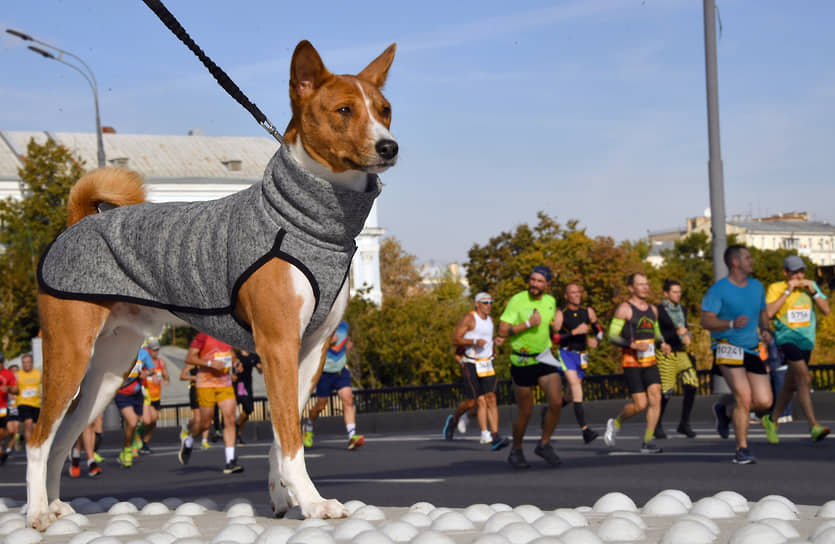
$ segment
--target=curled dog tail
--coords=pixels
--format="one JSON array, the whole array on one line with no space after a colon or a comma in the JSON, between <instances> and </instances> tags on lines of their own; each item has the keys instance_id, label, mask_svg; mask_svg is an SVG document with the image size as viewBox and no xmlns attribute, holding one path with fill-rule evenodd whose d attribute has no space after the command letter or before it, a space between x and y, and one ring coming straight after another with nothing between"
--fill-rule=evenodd
<instances>
[{"instance_id":1,"label":"curled dog tail","mask_svg":"<svg viewBox=\"0 0 835 544\"><path fill-rule=\"evenodd\" d=\"M100 212L99 206L103 204L110 204L110 208L141 203L146 200L144 186L144 181L141 175L134 171L122 168L104 167L89 172L79 179L71 190L68 200L68 226L72 225L89 215Z\"/></svg>"}]
</instances>

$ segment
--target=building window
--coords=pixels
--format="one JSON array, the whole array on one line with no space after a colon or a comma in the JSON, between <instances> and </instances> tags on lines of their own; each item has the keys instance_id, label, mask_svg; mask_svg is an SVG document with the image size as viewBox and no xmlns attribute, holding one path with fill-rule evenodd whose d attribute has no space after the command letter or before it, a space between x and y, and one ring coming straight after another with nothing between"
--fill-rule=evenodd
<instances>
[{"instance_id":1,"label":"building window","mask_svg":"<svg viewBox=\"0 0 835 544\"><path fill-rule=\"evenodd\" d=\"M242 167L242 160L228 160L223 162L224 166L226 167L228 171L241 171Z\"/></svg>"},{"instance_id":2,"label":"building window","mask_svg":"<svg viewBox=\"0 0 835 544\"><path fill-rule=\"evenodd\" d=\"M129 157L118 157L107 160L111 165L111 166L124 168L128 167L129 161Z\"/></svg>"}]
</instances>

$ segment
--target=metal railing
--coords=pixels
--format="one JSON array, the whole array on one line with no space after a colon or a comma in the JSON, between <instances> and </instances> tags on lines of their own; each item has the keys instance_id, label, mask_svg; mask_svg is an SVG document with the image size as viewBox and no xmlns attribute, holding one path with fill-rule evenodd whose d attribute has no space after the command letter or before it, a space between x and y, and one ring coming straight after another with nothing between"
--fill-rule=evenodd
<instances>
[{"instance_id":1,"label":"metal railing","mask_svg":"<svg viewBox=\"0 0 835 544\"><path fill-rule=\"evenodd\" d=\"M455 408L464 397L463 384L438 384L434 385L411 386L367 389L357 389L353 391L355 407L358 413L394 412ZM606 374L602 375L586 375L583 381L584 400L589 401L628 398L628 391L622 374ZM180 426L191 418L191 409L187 403L162 405L158 427ZM813 390L835 391L835 364L810 366ZM497 385L496 393L498 405L512 404L514 400L511 380L500 380ZM255 409L249 421L265 421L270 419L268 404L266 397L254 397ZM711 394L711 370L698 370L699 395ZM332 395L321 416L342 415L342 403L336 395ZM534 389L534 402L544 402L544 395L538 387ZM675 394L681 394L681 386L677 384ZM308 408L314 403L312 398L308 403Z\"/></svg>"}]
</instances>

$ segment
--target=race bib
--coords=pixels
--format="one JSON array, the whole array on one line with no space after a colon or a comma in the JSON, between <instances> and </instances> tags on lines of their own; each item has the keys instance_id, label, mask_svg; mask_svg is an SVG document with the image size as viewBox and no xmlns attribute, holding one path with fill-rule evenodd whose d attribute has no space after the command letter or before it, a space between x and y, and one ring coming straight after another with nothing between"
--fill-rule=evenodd
<instances>
[{"instance_id":1,"label":"race bib","mask_svg":"<svg viewBox=\"0 0 835 544\"><path fill-rule=\"evenodd\" d=\"M811 323L811 312L812 310L810 306L803 306L801 307L795 307L788 310L787 317L788 326L793 329L809 327Z\"/></svg>"},{"instance_id":2,"label":"race bib","mask_svg":"<svg viewBox=\"0 0 835 544\"><path fill-rule=\"evenodd\" d=\"M243 382L238 382L237 385L237 392L238 396L247 396L247 392Z\"/></svg>"},{"instance_id":3,"label":"race bib","mask_svg":"<svg viewBox=\"0 0 835 544\"><path fill-rule=\"evenodd\" d=\"M481 378L491 376L495 374L495 371L493 365L492 360L488 358L489 359L483 360L478 360L474 361L476 372L478 377Z\"/></svg>"},{"instance_id":4,"label":"race bib","mask_svg":"<svg viewBox=\"0 0 835 544\"><path fill-rule=\"evenodd\" d=\"M38 396L38 389L34 388L30 389L27 389L21 392L21 396L26 399L36 397Z\"/></svg>"},{"instance_id":5,"label":"race bib","mask_svg":"<svg viewBox=\"0 0 835 544\"><path fill-rule=\"evenodd\" d=\"M232 367L233 361L233 357L231 353L227 352L220 352L213 355L213 360L219 363L219 367L225 372L230 372Z\"/></svg>"},{"instance_id":6,"label":"race bib","mask_svg":"<svg viewBox=\"0 0 835 544\"><path fill-rule=\"evenodd\" d=\"M647 349L638 351L636 351L636 357L639 363L643 365L644 364L651 363L656 360L655 351L655 347L654 343L649 343Z\"/></svg>"},{"instance_id":7,"label":"race bib","mask_svg":"<svg viewBox=\"0 0 835 544\"><path fill-rule=\"evenodd\" d=\"M585 351L580 353L580 357L581 369L585 370L587 368L589 360L589 356L588 352Z\"/></svg>"},{"instance_id":8,"label":"race bib","mask_svg":"<svg viewBox=\"0 0 835 544\"><path fill-rule=\"evenodd\" d=\"M716 345L716 362L720 365L724 365L739 366L743 364L744 356L744 349L726 342L722 342Z\"/></svg>"},{"instance_id":9,"label":"race bib","mask_svg":"<svg viewBox=\"0 0 835 544\"><path fill-rule=\"evenodd\" d=\"M8 412L6 407L2 407L1 409L0 407L0 417L6 417Z\"/></svg>"}]
</instances>

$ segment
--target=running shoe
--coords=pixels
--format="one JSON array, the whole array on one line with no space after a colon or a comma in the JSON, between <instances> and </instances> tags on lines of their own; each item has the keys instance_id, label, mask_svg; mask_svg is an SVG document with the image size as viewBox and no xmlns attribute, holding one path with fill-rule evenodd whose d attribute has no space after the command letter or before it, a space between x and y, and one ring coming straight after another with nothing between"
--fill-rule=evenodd
<instances>
[{"instance_id":1,"label":"running shoe","mask_svg":"<svg viewBox=\"0 0 835 544\"><path fill-rule=\"evenodd\" d=\"M779 437L777 428L777 424L773 421L770 414L766 414L762 416L761 421L762 424L765 429L768 442L772 444L779 444Z\"/></svg>"},{"instance_id":2,"label":"running shoe","mask_svg":"<svg viewBox=\"0 0 835 544\"><path fill-rule=\"evenodd\" d=\"M560 459L549 442L546 445L538 444L534 450L535 454L543 458L549 465L554 466L558 466L562 463Z\"/></svg>"},{"instance_id":3,"label":"running shoe","mask_svg":"<svg viewBox=\"0 0 835 544\"><path fill-rule=\"evenodd\" d=\"M677 432L684 435L688 438L695 438L696 434L693 430L689 423L680 423L677 428Z\"/></svg>"},{"instance_id":4,"label":"running shoe","mask_svg":"<svg viewBox=\"0 0 835 544\"><path fill-rule=\"evenodd\" d=\"M454 431L455 431L456 423L453 415L448 415L443 429L443 433L444 439L449 441L453 439Z\"/></svg>"},{"instance_id":5,"label":"running shoe","mask_svg":"<svg viewBox=\"0 0 835 544\"><path fill-rule=\"evenodd\" d=\"M215 443L221 440L222 438L222 434L220 430L215 430L214 433L210 433L210 437L212 442Z\"/></svg>"},{"instance_id":6,"label":"running shoe","mask_svg":"<svg viewBox=\"0 0 835 544\"><path fill-rule=\"evenodd\" d=\"M489 442L491 450L497 451L506 447L510 444L510 440L506 437L500 437L497 432L492 438L493 439Z\"/></svg>"},{"instance_id":7,"label":"running shoe","mask_svg":"<svg viewBox=\"0 0 835 544\"><path fill-rule=\"evenodd\" d=\"M224 470L223 469L224 474L228 474L239 473L244 471L243 467L237 463L237 459L233 458L230 462L226 463Z\"/></svg>"},{"instance_id":8,"label":"running shoe","mask_svg":"<svg viewBox=\"0 0 835 544\"><path fill-rule=\"evenodd\" d=\"M787 423L789 423L793 421L793 417L790 413L789 415L785 415L778 418L777 422L780 424Z\"/></svg>"},{"instance_id":9,"label":"running shoe","mask_svg":"<svg viewBox=\"0 0 835 544\"><path fill-rule=\"evenodd\" d=\"M490 444L491 445L493 441L492 437L488 437L482 436L480 439L480 444L482 445L486 445Z\"/></svg>"},{"instance_id":10,"label":"running shoe","mask_svg":"<svg viewBox=\"0 0 835 544\"><path fill-rule=\"evenodd\" d=\"M508 459L508 461L514 468L519 469L525 469L530 468L530 466L525 459L522 449L511 449Z\"/></svg>"},{"instance_id":11,"label":"running shoe","mask_svg":"<svg viewBox=\"0 0 835 544\"><path fill-rule=\"evenodd\" d=\"M186 438L187 435L188 437L189 431L188 429L185 425L181 430L180 435L180 439L182 440Z\"/></svg>"},{"instance_id":12,"label":"running shoe","mask_svg":"<svg viewBox=\"0 0 835 544\"><path fill-rule=\"evenodd\" d=\"M600 437L598 433L589 427L584 428L586 429L582 429L582 436L585 444L589 444L597 438Z\"/></svg>"},{"instance_id":13,"label":"running shoe","mask_svg":"<svg viewBox=\"0 0 835 544\"><path fill-rule=\"evenodd\" d=\"M469 417L465 412L459 419L457 425L457 429L460 434L466 434L468 425Z\"/></svg>"},{"instance_id":14,"label":"running shoe","mask_svg":"<svg viewBox=\"0 0 835 544\"><path fill-rule=\"evenodd\" d=\"M668 437L666 433L663 428L662 424L659 422L656 427L654 433L654 438L659 439L667 439Z\"/></svg>"},{"instance_id":15,"label":"running shoe","mask_svg":"<svg viewBox=\"0 0 835 544\"><path fill-rule=\"evenodd\" d=\"M131 447L127 447L122 449L118 458L118 462L122 465L123 468L128 468L132 467L133 457L133 452Z\"/></svg>"},{"instance_id":16,"label":"running shoe","mask_svg":"<svg viewBox=\"0 0 835 544\"><path fill-rule=\"evenodd\" d=\"M102 474L102 470L94 460L94 462L89 464L88 469L89 470L88 475L91 478L95 478Z\"/></svg>"},{"instance_id":17,"label":"running shoe","mask_svg":"<svg viewBox=\"0 0 835 544\"><path fill-rule=\"evenodd\" d=\"M185 444L185 439L181 443L181 447L178 454L178 459L179 463L184 465L188 464L192 451L192 447L187 447ZM207 449L205 446L205 444L203 449Z\"/></svg>"},{"instance_id":18,"label":"running shoe","mask_svg":"<svg viewBox=\"0 0 835 544\"><path fill-rule=\"evenodd\" d=\"M360 447L364 444L364 435L354 434L349 440L347 447L348 450L354 450Z\"/></svg>"},{"instance_id":19,"label":"running shoe","mask_svg":"<svg viewBox=\"0 0 835 544\"><path fill-rule=\"evenodd\" d=\"M143 442L142 446L139 450L140 453L145 454L149 454L153 453L153 452L145 442Z\"/></svg>"},{"instance_id":20,"label":"running shoe","mask_svg":"<svg viewBox=\"0 0 835 544\"><path fill-rule=\"evenodd\" d=\"M619 430L615 424L615 420L611 418L607 420L606 429L604 435L604 443L609 447L614 447L616 442L616 436Z\"/></svg>"},{"instance_id":21,"label":"running shoe","mask_svg":"<svg viewBox=\"0 0 835 544\"><path fill-rule=\"evenodd\" d=\"M811 430L811 437L814 442L818 442L824 438L830 433L830 428L826 427L816 424Z\"/></svg>"},{"instance_id":22,"label":"running shoe","mask_svg":"<svg viewBox=\"0 0 835 544\"><path fill-rule=\"evenodd\" d=\"M80 457L71 457L71 463L69 469L69 473L72 478L77 478L81 475L80 461Z\"/></svg>"},{"instance_id":23,"label":"running shoe","mask_svg":"<svg viewBox=\"0 0 835 544\"><path fill-rule=\"evenodd\" d=\"M94 451L93 455L94 461L95 463L100 464L104 461L104 458L96 452Z\"/></svg>"},{"instance_id":24,"label":"running shoe","mask_svg":"<svg viewBox=\"0 0 835 544\"><path fill-rule=\"evenodd\" d=\"M735 464L752 464L756 463L756 460L750 452L748 448L738 448L734 457L732 461Z\"/></svg>"},{"instance_id":25,"label":"running shoe","mask_svg":"<svg viewBox=\"0 0 835 544\"><path fill-rule=\"evenodd\" d=\"M714 403L712 408L715 421L715 427L717 432L721 438L726 439L729 437L730 424L731 420L727 415L725 405L721 403L717 402Z\"/></svg>"},{"instance_id":26,"label":"running shoe","mask_svg":"<svg viewBox=\"0 0 835 544\"><path fill-rule=\"evenodd\" d=\"M640 451L643 454L655 454L662 453L663 449L652 442L643 442Z\"/></svg>"},{"instance_id":27,"label":"running shoe","mask_svg":"<svg viewBox=\"0 0 835 544\"><path fill-rule=\"evenodd\" d=\"M313 443L314 433L311 431L304 431L303 436L303 443L304 447L309 448L313 447Z\"/></svg>"},{"instance_id":28,"label":"running shoe","mask_svg":"<svg viewBox=\"0 0 835 544\"><path fill-rule=\"evenodd\" d=\"M211 448L211 446L209 443L207 439L203 439L201 443L201 446L203 450L207 450Z\"/></svg>"}]
</instances>

